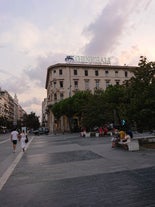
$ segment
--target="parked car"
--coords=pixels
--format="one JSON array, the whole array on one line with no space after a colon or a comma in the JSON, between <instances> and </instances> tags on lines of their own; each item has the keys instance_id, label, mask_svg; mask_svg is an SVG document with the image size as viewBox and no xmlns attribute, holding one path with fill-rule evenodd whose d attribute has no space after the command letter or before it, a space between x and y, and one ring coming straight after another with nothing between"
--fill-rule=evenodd
<instances>
[{"instance_id":1,"label":"parked car","mask_svg":"<svg viewBox=\"0 0 155 207\"><path fill-rule=\"evenodd\" d=\"M46 136L49 132L48 128L44 127L41 127L33 131L33 134L38 135L46 134Z\"/></svg>"}]
</instances>

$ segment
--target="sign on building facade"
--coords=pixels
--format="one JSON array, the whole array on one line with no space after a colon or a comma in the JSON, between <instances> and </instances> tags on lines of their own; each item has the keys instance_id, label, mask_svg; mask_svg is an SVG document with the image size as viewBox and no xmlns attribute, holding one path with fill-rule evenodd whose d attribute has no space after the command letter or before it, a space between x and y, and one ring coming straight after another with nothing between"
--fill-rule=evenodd
<instances>
[{"instance_id":1,"label":"sign on building facade","mask_svg":"<svg viewBox=\"0 0 155 207\"><path fill-rule=\"evenodd\" d=\"M107 64L110 65L111 63L111 62L110 58L99 57L97 56L76 56L68 55L70 56L66 56L65 61L68 63L80 63L95 64L99 64L103 65Z\"/></svg>"}]
</instances>

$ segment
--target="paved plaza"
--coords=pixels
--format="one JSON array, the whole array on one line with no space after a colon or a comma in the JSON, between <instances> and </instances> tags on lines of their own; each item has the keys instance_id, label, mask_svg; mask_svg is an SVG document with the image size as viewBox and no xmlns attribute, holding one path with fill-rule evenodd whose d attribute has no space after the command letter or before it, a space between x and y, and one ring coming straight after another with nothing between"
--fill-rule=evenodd
<instances>
[{"instance_id":1,"label":"paved plaza","mask_svg":"<svg viewBox=\"0 0 155 207\"><path fill-rule=\"evenodd\" d=\"M155 190L155 150L142 148L138 151L132 152L126 151L120 148L111 148L111 137L99 137L83 138L78 135L80 134L67 134L63 135L32 136L28 147L25 153L18 151L16 155L21 154L21 158L15 168L2 188L0 192L0 207L84 207L155 207L155 198L154 194Z\"/></svg>"}]
</instances>

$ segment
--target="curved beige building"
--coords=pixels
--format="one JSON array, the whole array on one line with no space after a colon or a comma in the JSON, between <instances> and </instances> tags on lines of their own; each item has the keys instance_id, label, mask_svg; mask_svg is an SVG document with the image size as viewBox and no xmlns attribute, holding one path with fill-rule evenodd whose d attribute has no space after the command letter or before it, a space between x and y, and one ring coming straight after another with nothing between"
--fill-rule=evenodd
<instances>
[{"instance_id":1,"label":"curved beige building","mask_svg":"<svg viewBox=\"0 0 155 207\"><path fill-rule=\"evenodd\" d=\"M74 95L77 90L91 90L92 94L96 89L105 89L109 85L122 84L125 80L129 80L133 75L132 71L137 67L135 66L131 66L101 65L90 64L64 63L57 63L59 64L52 65L48 67L47 71L46 84L45 88L47 89L47 108L57 102L70 96ZM47 125L52 133L55 125L54 122L54 118L51 111L48 111L47 118ZM64 127L64 120L61 120L59 127L60 129L65 128L66 131L69 128L65 125Z\"/></svg>"}]
</instances>

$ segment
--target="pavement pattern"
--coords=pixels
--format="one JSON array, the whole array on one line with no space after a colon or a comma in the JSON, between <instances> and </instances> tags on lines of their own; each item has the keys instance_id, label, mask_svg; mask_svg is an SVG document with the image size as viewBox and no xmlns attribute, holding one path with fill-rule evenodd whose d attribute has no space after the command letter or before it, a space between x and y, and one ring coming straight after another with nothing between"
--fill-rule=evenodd
<instances>
[{"instance_id":1,"label":"pavement pattern","mask_svg":"<svg viewBox=\"0 0 155 207\"><path fill-rule=\"evenodd\" d=\"M120 148L111 148L111 137L99 137L83 138L78 135L80 134L67 134L63 135L58 135L38 136L32 137L29 146L0 192L0 207L86 207L155 207L155 198L154 194L155 190L155 150L142 148L138 151L134 152L130 152Z\"/></svg>"}]
</instances>

